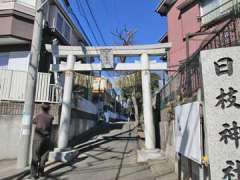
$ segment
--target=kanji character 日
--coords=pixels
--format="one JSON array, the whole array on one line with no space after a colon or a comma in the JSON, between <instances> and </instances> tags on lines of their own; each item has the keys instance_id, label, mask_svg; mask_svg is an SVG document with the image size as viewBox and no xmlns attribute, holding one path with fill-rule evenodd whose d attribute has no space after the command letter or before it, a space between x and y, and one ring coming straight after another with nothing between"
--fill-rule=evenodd
<instances>
[{"instance_id":1,"label":"kanji character \u65e5","mask_svg":"<svg viewBox=\"0 0 240 180\"><path fill-rule=\"evenodd\" d=\"M218 77L219 76L224 74L228 74L228 76L231 76L233 73L233 61L232 59L228 57L225 57L220 59L216 62L214 62L215 70L215 71Z\"/></svg>"}]
</instances>

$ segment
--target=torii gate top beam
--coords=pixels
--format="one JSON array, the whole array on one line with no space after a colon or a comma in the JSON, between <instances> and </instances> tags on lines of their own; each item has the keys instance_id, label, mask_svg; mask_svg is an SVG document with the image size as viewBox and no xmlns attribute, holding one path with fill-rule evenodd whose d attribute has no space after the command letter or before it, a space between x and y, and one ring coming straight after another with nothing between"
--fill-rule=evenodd
<instances>
[{"instance_id":1,"label":"torii gate top beam","mask_svg":"<svg viewBox=\"0 0 240 180\"><path fill-rule=\"evenodd\" d=\"M99 56L101 50L107 49L111 49L114 56L131 56L140 55L144 53L146 53L149 55L165 55L167 51L171 46L171 43L161 43L159 44L141 45L121 46L103 46L97 47L91 46L87 47L75 46L58 46L57 53L59 58L60 57L66 57L69 55L73 55L79 57L89 56L93 57L95 56ZM52 45L48 44L47 43L46 48L47 51L52 53Z\"/></svg>"}]
</instances>

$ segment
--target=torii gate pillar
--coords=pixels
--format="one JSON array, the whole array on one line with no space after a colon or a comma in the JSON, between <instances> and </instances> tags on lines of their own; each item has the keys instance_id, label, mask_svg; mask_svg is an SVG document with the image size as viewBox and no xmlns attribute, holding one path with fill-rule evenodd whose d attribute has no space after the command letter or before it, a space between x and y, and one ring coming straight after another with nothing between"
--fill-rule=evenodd
<instances>
[{"instance_id":1,"label":"torii gate pillar","mask_svg":"<svg viewBox=\"0 0 240 180\"><path fill-rule=\"evenodd\" d=\"M67 69L65 72L65 78L64 89L62 106L61 113L60 125L58 139L58 149L61 150L65 148L67 148L68 142L68 137L70 125L71 115L72 100L71 102L72 96L73 78L73 73L74 66L76 59L76 57L72 55L68 55L67 60Z\"/></svg>"},{"instance_id":2,"label":"torii gate pillar","mask_svg":"<svg viewBox=\"0 0 240 180\"><path fill-rule=\"evenodd\" d=\"M143 104L143 110L144 120L145 144L145 148L149 150L155 149L156 140L155 137L155 129L153 119L152 105L151 90L151 84L149 66L149 58L147 54L145 53L141 55L141 60L142 68L143 68L141 72L142 76L142 86Z\"/></svg>"}]
</instances>

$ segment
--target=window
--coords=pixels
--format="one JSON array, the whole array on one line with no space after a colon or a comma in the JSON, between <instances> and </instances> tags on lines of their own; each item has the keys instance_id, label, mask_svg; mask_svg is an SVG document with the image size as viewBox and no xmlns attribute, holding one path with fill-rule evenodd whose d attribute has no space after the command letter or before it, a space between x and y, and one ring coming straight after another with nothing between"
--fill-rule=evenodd
<instances>
[{"instance_id":1,"label":"window","mask_svg":"<svg viewBox=\"0 0 240 180\"><path fill-rule=\"evenodd\" d=\"M9 58L7 54L0 54L0 69L8 69L8 66Z\"/></svg>"},{"instance_id":2,"label":"window","mask_svg":"<svg viewBox=\"0 0 240 180\"><path fill-rule=\"evenodd\" d=\"M70 42L71 30L71 28L67 23L63 17L63 16L58 13L57 12L57 17L56 28L57 30L62 36L66 41Z\"/></svg>"},{"instance_id":3,"label":"window","mask_svg":"<svg viewBox=\"0 0 240 180\"><path fill-rule=\"evenodd\" d=\"M63 30L63 17L58 13L57 12L57 17L56 28L61 34Z\"/></svg>"},{"instance_id":4,"label":"window","mask_svg":"<svg viewBox=\"0 0 240 180\"><path fill-rule=\"evenodd\" d=\"M63 32L64 38L68 41L70 41L70 30L71 30L68 24L66 22L65 26L64 33Z\"/></svg>"}]
</instances>

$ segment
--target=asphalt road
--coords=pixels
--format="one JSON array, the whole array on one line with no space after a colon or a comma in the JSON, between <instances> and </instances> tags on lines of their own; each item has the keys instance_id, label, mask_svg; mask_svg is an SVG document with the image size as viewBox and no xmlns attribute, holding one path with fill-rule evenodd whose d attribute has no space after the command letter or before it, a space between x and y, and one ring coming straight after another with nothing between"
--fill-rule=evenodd
<instances>
[{"instance_id":1,"label":"asphalt road","mask_svg":"<svg viewBox=\"0 0 240 180\"><path fill-rule=\"evenodd\" d=\"M62 164L46 171L46 177L39 179L70 180L151 180L155 179L149 168L147 164L140 164L136 163L137 137L134 128L132 124L124 123L115 123L108 126L102 127L91 139L83 143L78 145L76 148L80 150L80 154L76 160L70 164Z\"/></svg>"}]
</instances>

